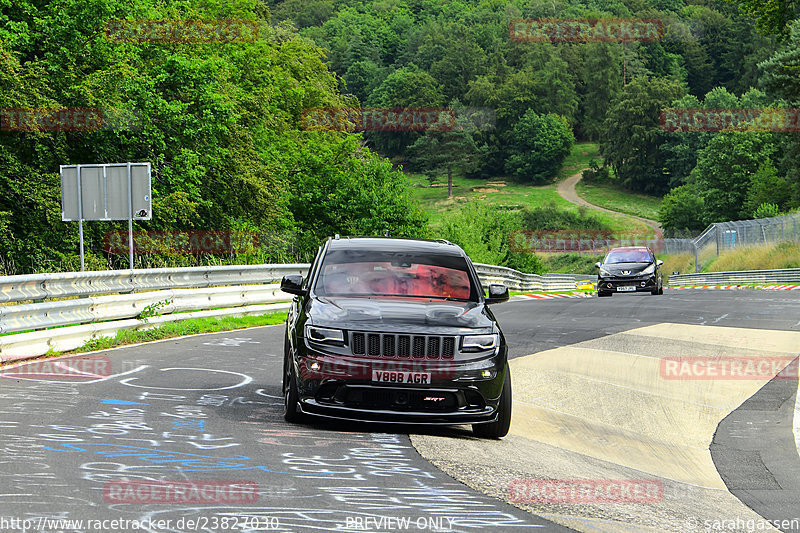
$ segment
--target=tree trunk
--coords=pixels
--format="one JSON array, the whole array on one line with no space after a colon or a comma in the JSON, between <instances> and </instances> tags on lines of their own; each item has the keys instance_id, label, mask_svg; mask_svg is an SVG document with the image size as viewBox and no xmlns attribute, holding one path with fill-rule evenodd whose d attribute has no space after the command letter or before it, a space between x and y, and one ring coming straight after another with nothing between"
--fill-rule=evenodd
<instances>
[{"instance_id":1,"label":"tree trunk","mask_svg":"<svg viewBox=\"0 0 800 533\"><path fill-rule=\"evenodd\" d=\"M453 190L452 171L448 170L448 197L450 200L453 196Z\"/></svg>"}]
</instances>

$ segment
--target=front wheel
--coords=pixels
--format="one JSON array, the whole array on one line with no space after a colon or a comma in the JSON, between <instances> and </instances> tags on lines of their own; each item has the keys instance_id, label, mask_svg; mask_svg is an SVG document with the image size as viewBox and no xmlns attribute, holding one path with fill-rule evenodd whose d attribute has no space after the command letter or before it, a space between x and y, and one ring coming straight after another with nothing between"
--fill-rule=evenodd
<instances>
[{"instance_id":1,"label":"front wheel","mask_svg":"<svg viewBox=\"0 0 800 533\"><path fill-rule=\"evenodd\" d=\"M299 398L295 374L287 338L284 350L285 355L284 360L284 369L282 386L284 399L284 411L283 416L286 421L292 423L299 423L303 421L303 415L298 408Z\"/></svg>"},{"instance_id":2,"label":"front wheel","mask_svg":"<svg viewBox=\"0 0 800 533\"><path fill-rule=\"evenodd\" d=\"M512 398L511 375L509 367L506 365L506 374L500 400L498 407L498 416L495 422L484 424L472 424L473 432L477 437L486 438L500 438L507 435L510 427L512 410Z\"/></svg>"}]
</instances>

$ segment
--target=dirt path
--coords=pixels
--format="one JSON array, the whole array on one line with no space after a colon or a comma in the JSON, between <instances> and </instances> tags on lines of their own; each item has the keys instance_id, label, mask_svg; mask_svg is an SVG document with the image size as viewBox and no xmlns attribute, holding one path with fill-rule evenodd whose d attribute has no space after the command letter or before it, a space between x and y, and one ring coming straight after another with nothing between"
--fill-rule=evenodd
<instances>
[{"instance_id":1,"label":"dirt path","mask_svg":"<svg viewBox=\"0 0 800 533\"><path fill-rule=\"evenodd\" d=\"M582 176L582 170L558 183L557 191L561 197L571 203L593 209L617 214L621 214L637 220L643 223L661 233L661 226L657 221L623 213L591 204L579 196L576 191L575 187Z\"/></svg>"}]
</instances>

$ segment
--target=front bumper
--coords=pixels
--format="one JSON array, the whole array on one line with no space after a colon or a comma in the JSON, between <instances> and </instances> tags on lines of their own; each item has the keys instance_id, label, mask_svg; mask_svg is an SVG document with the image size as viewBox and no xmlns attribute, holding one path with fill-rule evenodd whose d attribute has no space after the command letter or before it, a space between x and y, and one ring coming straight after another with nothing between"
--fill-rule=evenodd
<instances>
[{"instance_id":1,"label":"front bumper","mask_svg":"<svg viewBox=\"0 0 800 533\"><path fill-rule=\"evenodd\" d=\"M505 346L499 354L477 361L416 361L358 357L335 357L325 354L307 353L301 357L293 357L296 367L299 407L303 413L330 418L375 422L445 425L493 422L497 416L497 410L505 376ZM372 368L386 369L388 365L403 371L430 373L430 383L384 383L373 381ZM310 371L312 362L319 364L319 371ZM489 372L490 377L481 377L482 372Z\"/></svg>"},{"instance_id":2,"label":"front bumper","mask_svg":"<svg viewBox=\"0 0 800 533\"><path fill-rule=\"evenodd\" d=\"M658 288L657 280L655 274L650 276L628 277L607 277L598 279L597 290L600 292L650 292ZM617 288L621 286L626 287L634 287L634 291L621 291Z\"/></svg>"}]
</instances>

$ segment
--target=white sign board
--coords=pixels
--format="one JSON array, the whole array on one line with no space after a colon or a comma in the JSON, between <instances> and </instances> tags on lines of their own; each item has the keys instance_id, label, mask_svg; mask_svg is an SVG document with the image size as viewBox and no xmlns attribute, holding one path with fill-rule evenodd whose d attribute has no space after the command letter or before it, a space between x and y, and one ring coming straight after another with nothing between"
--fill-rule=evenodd
<instances>
[{"instance_id":1,"label":"white sign board","mask_svg":"<svg viewBox=\"0 0 800 533\"><path fill-rule=\"evenodd\" d=\"M61 165L62 220L66 221L135 220L150 220L152 215L151 172L150 163L124 163L120 164Z\"/></svg>"}]
</instances>

